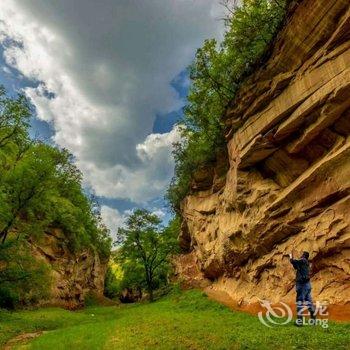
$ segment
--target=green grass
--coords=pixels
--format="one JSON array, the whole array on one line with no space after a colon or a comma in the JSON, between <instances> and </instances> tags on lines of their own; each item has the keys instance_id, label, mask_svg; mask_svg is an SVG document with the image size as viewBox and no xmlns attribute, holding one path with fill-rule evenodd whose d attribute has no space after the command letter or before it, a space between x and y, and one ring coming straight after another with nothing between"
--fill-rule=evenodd
<instances>
[{"instance_id":1,"label":"green grass","mask_svg":"<svg viewBox=\"0 0 350 350\"><path fill-rule=\"evenodd\" d=\"M319 326L298 328L291 324L272 328L267 328L259 322L258 318L244 313L234 312L219 304L209 300L201 292L193 290L181 293L175 293L152 304L140 304L105 307L93 307L77 312L73 312L56 308L48 308L29 311L7 312L0 312L0 347L17 334L42 330L48 331L25 346L26 349L73 349L207 349L284 349L348 349L350 341L350 324L343 324L331 323L327 330ZM24 348L22 344L16 348Z\"/></svg>"}]
</instances>

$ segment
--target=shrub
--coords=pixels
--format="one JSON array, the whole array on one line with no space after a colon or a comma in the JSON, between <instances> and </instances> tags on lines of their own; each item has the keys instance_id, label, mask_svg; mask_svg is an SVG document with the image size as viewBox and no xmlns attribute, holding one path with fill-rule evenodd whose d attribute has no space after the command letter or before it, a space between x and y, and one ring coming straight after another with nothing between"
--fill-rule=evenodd
<instances>
[{"instance_id":1,"label":"shrub","mask_svg":"<svg viewBox=\"0 0 350 350\"><path fill-rule=\"evenodd\" d=\"M113 299L117 298L121 291L121 288L120 283L117 278L116 274L111 266L109 266L106 272L106 274L104 284L104 295L109 298Z\"/></svg>"},{"instance_id":2,"label":"shrub","mask_svg":"<svg viewBox=\"0 0 350 350\"><path fill-rule=\"evenodd\" d=\"M43 299L48 296L50 289L51 281L48 267L43 263L36 260L32 256L27 242L14 240L10 240L4 244L0 245L0 259L1 263L0 272L0 308L13 309L20 306L24 306L33 304Z\"/></svg>"},{"instance_id":3,"label":"shrub","mask_svg":"<svg viewBox=\"0 0 350 350\"><path fill-rule=\"evenodd\" d=\"M193 63L189 68L189 74L191 81L187 104L184 110L184 117L180 124L182 132L182 141L174 146L175 168L175 175L168 189L166 197L175 213L179 211L181 201L189 191L192 172L199 167L215 160L216 152L225 147L222 118L228 103L233 100L238 89L244 80L253 70L257 63L261 63L270 44L278 31L286 12L289 0L243 0L240 6L236 5L236 1L224 0L223 2L230 14L225 20L226 30L223 42L219 44L213 39L205 41L203 47L198 49Z\"/></svg>"}]
</instances>

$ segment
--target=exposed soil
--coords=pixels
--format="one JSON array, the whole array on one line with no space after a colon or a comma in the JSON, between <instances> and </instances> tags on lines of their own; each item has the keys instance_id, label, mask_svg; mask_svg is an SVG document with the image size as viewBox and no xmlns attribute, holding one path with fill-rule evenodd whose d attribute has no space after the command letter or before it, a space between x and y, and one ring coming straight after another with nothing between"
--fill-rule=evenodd
<instances>
[{"instance_id":1,"label":"exposed soil","mask_svg":"<svg viewBox=\"0 0 350 350\"><path fill-rule=\"evenodd\" d=\"M9 350L13 349L13 347L20 344L24 344L33 339L37 337L38 337L44 333L44 331L39 331L35 332L29 333L24 333L17 336L9 340L6 344L3 349L5 350Z\"/></svg>"},{"instance_id":2,"label":"exposed soil","mask_svg":"<svg viewBox=\"0 0 350 350\"><path fill-rule=\"evenodd\" d=\"M240 305L234 300L225 292L215 290L208 288L203 289L210 299L215 300L223 304L233 310L246 312L253 315L256 315L260 312L265 313L266 309L259 304L261 303L253 303L245 305ZM331 320L343 322L350 322L350 304L340 305L336 305L332 304L327 307L328 314L327 318ZM293 315L295 316L295 303L287 303L293 311Z\"/></svg>"}]
</instances>

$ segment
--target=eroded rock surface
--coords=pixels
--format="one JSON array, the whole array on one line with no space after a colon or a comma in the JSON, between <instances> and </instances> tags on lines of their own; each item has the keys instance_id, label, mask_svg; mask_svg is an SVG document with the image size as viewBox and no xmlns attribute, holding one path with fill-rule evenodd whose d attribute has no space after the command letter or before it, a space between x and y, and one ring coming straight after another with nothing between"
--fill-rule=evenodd
<instances>
[{"instance_id":1,"label":"eroded rock surface","mask_svg":"<svg viewBox=\"0 0 350 350\"><path fill-rule=\"evenodd\" d=\"M59 229L52 229L43 236L39 241L30 243L33 254L37 259L45 262L49 267L50 273L52 278L50 299L40 301L43 304L57 305L72 309L80 307L84 305L85 297L90 293L97 297L102 297L104 288L104 280L107 267L107 262L101 260L97 252L91 250L87 250L74 254L67 248L67 240L63 234Z\"/></svg>"},{"instance_id":2,"label":"eroded rock surface","mask_svg":"<svg viewBox=\"0 0 350 350\"><path fill-rule=\"evenodd\" d=\"M223 181L215 181L215 169L206 172L209 176L193 184L191 194L186 197L182 204L183 223L180 237L182 247L190 251L200 270L213 283L212 287L226 292L237 302L255 302L260 298L276 302L282 299L290 300L294 298L294 273L286 254L292 251L297 254L304 250L310 251L312 266L313 295L316 300L327 300L331 303L350 303L350 4L348 0L304 0L296 7L276 40L271 57L243 86L225 117L229 169ZM186 279L186 258L178 262L178 273Z\"/></svg>"}]
</instances>

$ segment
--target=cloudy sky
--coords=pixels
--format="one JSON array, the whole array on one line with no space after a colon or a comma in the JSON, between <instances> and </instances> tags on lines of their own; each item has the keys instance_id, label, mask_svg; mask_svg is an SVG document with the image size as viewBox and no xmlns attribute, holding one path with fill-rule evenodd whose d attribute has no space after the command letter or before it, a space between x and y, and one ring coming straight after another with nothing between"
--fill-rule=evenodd
<instances>
[{"instance_id":1,"label":"cloudy sky","mask_svg":"<svg viewBox=\"0 0 350 350\"><path fill-rule=\"evenodd\" d=\"M181 116L181 110L185 102L188 81L185 69L193 58L195 52L205 38L220 38L224 26L220 20L222 9L216 0L0 0L0 62L1 66L0 83L5 85L10 94L22 89L35 107L36 117L32 123L32 135L69 149L76 156L77 164L84 174L84 186L99 198L105 222L114 232L127 213L135 207L146 207L164 217L164 191L173 174L173 161L171 155L171 144L179 138L174 124Z\"/></svg>"}]
</instances>

